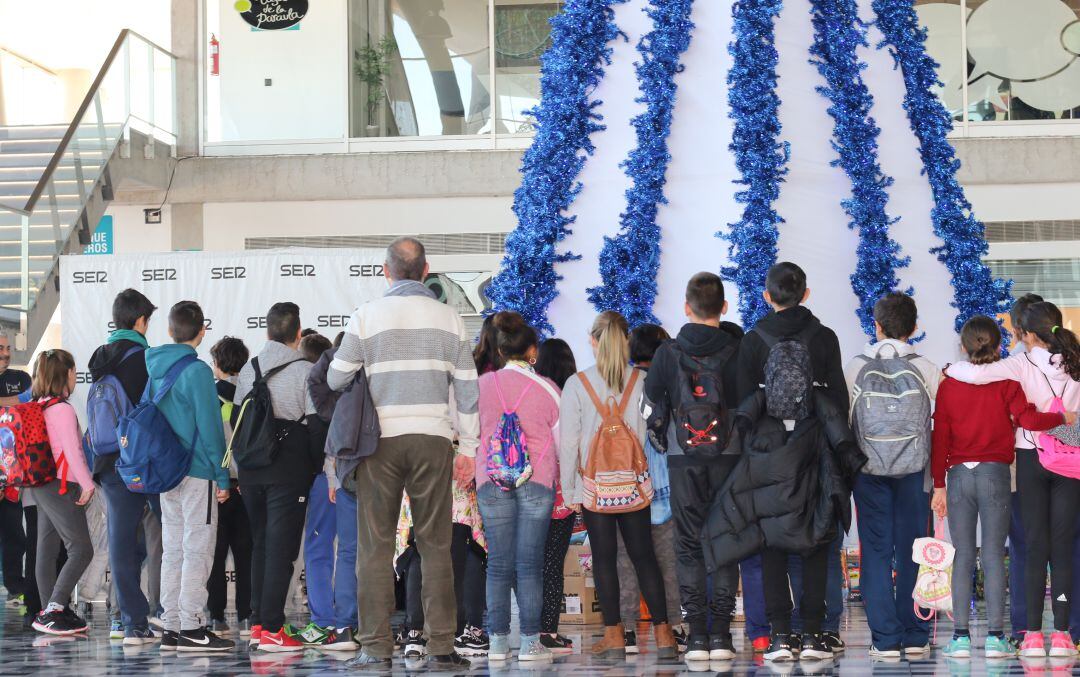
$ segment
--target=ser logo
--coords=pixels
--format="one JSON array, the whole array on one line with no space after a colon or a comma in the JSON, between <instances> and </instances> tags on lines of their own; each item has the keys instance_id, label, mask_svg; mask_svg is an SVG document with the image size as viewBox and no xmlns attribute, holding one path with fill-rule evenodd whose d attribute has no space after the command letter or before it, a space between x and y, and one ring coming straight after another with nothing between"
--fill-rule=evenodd
<instances>
[{"instance_id":1,"label":"ser logo","mask_svg":"<svg viewBox=\"0 0 1080 677\"><path fill-rule=\"evenodd\" d=\"M280 277L316 277L314 264L282 264L280 267Z\"/></svg>"},{"instance_id":2,"label":"ser logo","mask_svg":"<svg viewBox=\"0 0 1080 677\"><path fill-rule=\"evenodd\" d=\"M320 328L343 328L347 326L350 316L348 315L319 315L317 318L317 326Z\"/></svg>"},{"instance_id":3,"label":"ser logo","mask_svg":"<svg viewBox=\"0 0 1080 677\"><path fill-rule=\"evenodd\" d=\"M267 328L266 316L260 316L256 317L246 317L246 327L249 329Z\"/></svg>"},{"instance_id":4,"label":"ser logo","mask_svg":"<svg viewBox=\"0 0 1080 677\"><path fill-rule=\"evenodd\" d=\"M92 377L90 372L76 371L76 384L92 384Z\"/></svg>"},{"instance_id":5,"label":"ser logo","mask_svg":"<svg viewBox=\"0 0 1080 677\"><path fill-rule=\"evenodd\" d=\"M73 271L73 284L100 284L108 282L108 276L107 271Z\"/></svg>"},{"instance_id":6,"label":"ser logo","mask_svg":"<svg viewBox=\"0 0 1080 677\"><path fill-rule=\"evenodd\" d=\"M384 266L381 264L355 264L349 266L349 277L382 277L384 274Z\"/></svg>"},{"instance_id":7,"label":"ser logo","mask_svg":"<svg viewBox=\"0 0 1080 677\"><path fill-rule=\"evenodd\" d=\"M211 268L211 280L236 279L247 279L246 274L246 267L242 266L235 266L231 267L217 267Z\"/></svg>"},{"instance_id":8,"label":"ser logo","mask_svg":"<svg viewBox=\"0 0 1080 677\"><path fill-rule=\"evenodd\" d=\"M174 268L156 268L154 269L146 269L142 270L141 275L142 281L146 282L155 281L175 281L177 278L177 270Z\"/></svg>"},{"instance_id":9,"label":"ser logo","mask_svg":"<svg viewBox=\"0 0 1080 677\"><path fill-rule=\"evenodd\" d=\"M212 319L210 318L204 318L204 326L206 331L212 331L213 329Z\"/></svg>"}]
</instances>

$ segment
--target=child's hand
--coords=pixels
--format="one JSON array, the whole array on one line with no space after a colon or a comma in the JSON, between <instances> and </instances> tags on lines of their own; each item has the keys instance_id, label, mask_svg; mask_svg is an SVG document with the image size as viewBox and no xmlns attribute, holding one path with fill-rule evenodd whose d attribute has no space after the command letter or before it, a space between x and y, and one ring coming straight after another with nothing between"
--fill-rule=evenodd
<instances>
[{"instance_id":1,"label":"child's hand","mask_svg":"<svg viewBox=\"0 0 1080 677\"><path fill-rule=\"evenodd\" d=\"M1063 414L1065 420L1065 424L1069 426L1075 425L1078 417L1077 412L1070 412L1066 411Z\"/></svg>"},{"instance_id":2,"label":"child's hand","mask_svg":"<svg viewBox=\"0 0 1080 677\"><path fill-rule=\"evenodd\" d=\"M936 514L939 519L944 519L947 514L947 507L946 488L935 488L931 502L931 509Z\"/></svg>"}]
</instances>

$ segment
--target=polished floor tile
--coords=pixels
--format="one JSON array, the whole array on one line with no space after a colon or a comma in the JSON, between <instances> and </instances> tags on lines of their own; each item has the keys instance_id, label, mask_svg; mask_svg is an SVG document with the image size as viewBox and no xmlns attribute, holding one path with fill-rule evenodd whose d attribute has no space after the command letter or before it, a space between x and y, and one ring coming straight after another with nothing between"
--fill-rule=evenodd
<instances>
[{"instance_id":1,"label":"polished floor tile","mask_svg":"<svg viewBox=\"0 0 1080 677\"><path fill-rule=\"evenodd\" d=\"M751 654L748 642L744 647L741 628L736 630L735 642L741 653L736 661L689 664L658 661L652 649L651 634L645 625L638 629L643 652L624 661L596 661L587 655L587 648L603 633L600 627L562 628L577 644L576 653L547 662L530 665L514 661L502 663L474 660L471 670L458 674L511 676L528 675L574 675L578 677L621 677L635 675L673 675L697 672L719 675L753 675L763 677L774 675L905 676L945 675L959 677L1026 675L1034 677L1080 676L1080 667L1073 660L987 661L978 653L968 661L950 661L935 649L926 659L885 662L871 660L868 655L869 639L861 606L849 609L842 634L850 647L846 653L832 661L769 665ZM343 662L352 656L310 649L293 655L267 654L239 648L224 655L163 655L155 644L133 649L109 640L103 611L98 610L87 637L54 638L23 630L18 612L6 607L0 627L0 675L54 675L68 677L95 677L107 675L288 675L307 676L364 673L346 668ZM424 661L412 662L397 659L394 666L394 674L416 674L428 672ZM937 631L937 644L944 644L951 632L951 623L943 621ZM977 622L973 628L976 637L983 637L984 625Z\"/></svg>"}]
</instances>

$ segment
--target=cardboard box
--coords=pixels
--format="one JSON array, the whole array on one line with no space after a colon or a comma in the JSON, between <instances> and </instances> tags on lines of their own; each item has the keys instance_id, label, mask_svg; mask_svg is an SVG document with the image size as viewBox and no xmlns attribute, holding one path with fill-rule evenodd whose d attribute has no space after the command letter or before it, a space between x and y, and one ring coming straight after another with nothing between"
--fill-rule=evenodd
<instances>
[{"instance_id":1,"label":"cardboard box","mask_svg":"<svg viewBox=\"0 0 1080 677\"><path fill-rule=\"evenodd\" d=\"M583 576L566 576L564 584L564 592L560 618L560 624L571 625L580 625L601 624L603 621L596 589L592 578Z\"/></svg>"},{"instance_id":2,"label":"cardboard box","mask_svg":"<svg viewBox=\"0 0 1080 677\"><path fill-rule=\"evenodd\" d=\"M592 566L592 556L590 547L587 545L571 545L568 550L567 555L564 561L564 567L563 571L564 577L580 577L591 576Z\"/></svg>"}]
</instances>

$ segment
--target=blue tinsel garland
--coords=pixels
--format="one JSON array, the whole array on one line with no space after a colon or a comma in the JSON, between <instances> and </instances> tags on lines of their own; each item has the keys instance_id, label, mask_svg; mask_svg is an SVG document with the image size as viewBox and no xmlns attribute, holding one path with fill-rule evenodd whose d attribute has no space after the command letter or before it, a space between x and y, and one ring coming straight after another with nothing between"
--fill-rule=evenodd
<instances>
[{"instance_id":1,"label":"blue tinsel garland","mask_svg":"<svg viewBox=\"0 0 1080 677\"><path fill-rule=\"evenodd\" d=\"M617 237L607 237L599 258L599 268L604 285L589 289L589 299L599 311L612 309L621 312L632 326L657 321L652 309L657 292L656 276L660 265L661 228L657 223L658 205L667 203L664 193L667 168L671 157L667 146L676 94L675 75L682 71L681 56L689 46L693 25L690 19L693 0L652 0L645 10L653 22L653 29L641 39L637 47L643 59L635 66L642 95L638 101L646 104L646 110L631 121L636 131L637 145L622 165L633 184L626 192L627 208L621 216L621 229Z\"/></svg>"},{"instance_id":2,"label":"blue tinsel garland","mask_svg":"<svg viewBox=\"0 0 1080 677\"><path fill-rule=\"evenodd\" d=\"M734 120L733 140L730 146L745 189L736 193L736 200L745 205L740 222L730 225L730 233L717 233L730 241L730 260L734 264L723 269L724 276L736 284L739 294L739 309L744 328L752 328L770 309L762 297L766 273L777 257L778 225L784 221L773 207L786 173L790 150L789 144L778 141L781 129L778 114L780 101L776 93L778 53L774 44L774 22L783 7L783 0L742 0L733 4L733 41L729 48L734 60L728 79L729 116Z\"/></svg>"},{"instance_id":3,"label":"blue tinsel garland","mask_svg":"<svg viewBox=\"0 0 1080 677\"><path fill-rule=\"evenodd\" d=\"M873 0L872 6L876 16L876 24L884 36L884 40L903 75L906 87L904 104L912 129L919 141L919 149L935 202L931 215L934 231L945 244L931 250L950 272L956 310L955 327L958 332L965 321L977 313L992 316L1008 311L1011 282L995 278L981 259L988 252L983 225L971 212L971 206L956 178L960 163L946 137L953 127L951 117L932 91L939 83L936 72L937 65L925 50L926 31L919 26L911 0Z\"/></svg>"},{"instance_id":4,"label":"blue tinsel garland","mask_svg":"<svg viewBox=\"0 0 1080 677\"><path fill-rule=\"evenodd\" d=\"M523 182L515 193L514 210L519 225L506 238L506 252L499 272L486 292L497 310L516 310L532 325L548 336L553 330L546 311L557 294L558 275L553 268L556 263L580 258L571 253L557 254L556 247L569 233L575 219L564 214L581 190L577 177L594 147L589 136L605 128L596 109L602 102L589 100L591 94L604 75L604 67L609 64L612 50L608 45L621 34L614 22L614 6L627 0L567 0L561 13L552 19L552 46L541 59L541 104L529 113L535 117L537 129L535 140L525 154L522 167Z\"/></svg>"},{"instance_id":5,"label":"blue tinsel garland","mask_svg":"<svg viewBox=\"0 0 1080 677\"><path fill-rule=\"evenodd\" d=\"M876 301L899 285L896 269L909 265L910 257L900 258L901 246L889 237L889 227L900 219L890 219L886 211L889 198L887 188L893 184L893 179L885 175L878 160L878 138L881 132L871 115L873 99L861 73L867 66L859 60L857 48L868 45L855 0L811 0L815 36L810 59L827 84L817 90L831 102L828 112L834 121L834 139L832 144L840 157L831 164L841 167L851 180L852 196L841 203L851 219L849 226L859 232L856 270L850 277L853 290L861 302L857 314L864 331L871 339L875 336L873 308Z\"/></svg>"}]
</instances>

